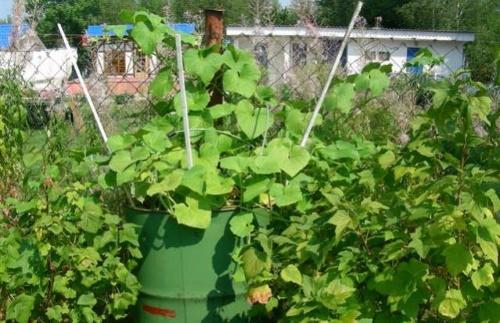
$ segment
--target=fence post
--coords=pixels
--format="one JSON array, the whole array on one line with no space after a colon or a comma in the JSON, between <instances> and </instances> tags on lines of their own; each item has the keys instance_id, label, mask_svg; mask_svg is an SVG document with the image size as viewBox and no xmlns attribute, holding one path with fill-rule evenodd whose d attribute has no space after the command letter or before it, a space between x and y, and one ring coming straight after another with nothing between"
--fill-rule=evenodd
<instances>
[{"instance_id":1,"label":"fence post","mask_svg":"<svg viewBox=\"0 0 500 323\"><path fill-rule=\"evenodd\" d=\"M223 10L205 9L205 37L204 42L206 47L210 47L217 44L221 45L224 32L223 15Z\"/></svg>"},{"instance_id":2,"label":"fence post","mask_svg":"<svg viewBox=\"0 0 500 323\"><path fill-rule=\"evenodd\" d=\"M187 97L185 85L185 79L183 59L182 48L181 35L176 33L176 55L178 71L178 76L180 88L180 101L182 108L183 121L183 125L185 144L187 164L190 170L193 166L193 159L190 134L189 115L189 109L187 103Z\"/></svg>"},{"instance_id":3,"label":"fence post","mask_svg":"<svg viewBox=\"0 0 500 323\"><path fill-rule=\"evenodd\" d=\"M360 13L364 3L362 1L358 1L358 3L353 14L351 21L347 29L340 47L329 75L320 97L316 105L308 124L300 145L301 147L305 147L320 111L323 103L327 95L336 72L341 60L342 55L347 46L350 36L354 28L357 19Z\"/></svg>"},{"instance_id":4,"label":"fence post","mask_svg":"<svg viewBox=\"0 0 500 323\"><path fill-rule=\"evenodd\" d=\"M204 43L207 48L211 47L215 45L222 45L223 35L224 37L223 10L205 9L205 28ZM209 106L212 106L223 103L223 90L222 77L218 74L221 72L218 72L214 79L217 80L212 83L210 87L211 92L212 92L210 101Z\"/></svg>"}]
</instances>

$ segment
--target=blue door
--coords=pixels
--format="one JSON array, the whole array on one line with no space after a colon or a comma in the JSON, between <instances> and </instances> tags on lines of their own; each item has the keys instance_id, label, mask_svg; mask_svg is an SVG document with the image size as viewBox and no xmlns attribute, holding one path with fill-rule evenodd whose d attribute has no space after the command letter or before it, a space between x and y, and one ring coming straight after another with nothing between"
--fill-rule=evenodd
<instances>
[{"instance_id":1,"label":"blue door","mask_svg":"<svg viewBox=\"0 0 500 323\"><path fill-rule=\"evenodd\" d=\"M412 59L416 57L421 48L412 47L408 47L407 50L407 62L411 61ZM421 75L423 72L423 66L421 65L415 65L417 66L412 66L408 67L408 72L415 75Z\"/></svg>"}]
</instances>

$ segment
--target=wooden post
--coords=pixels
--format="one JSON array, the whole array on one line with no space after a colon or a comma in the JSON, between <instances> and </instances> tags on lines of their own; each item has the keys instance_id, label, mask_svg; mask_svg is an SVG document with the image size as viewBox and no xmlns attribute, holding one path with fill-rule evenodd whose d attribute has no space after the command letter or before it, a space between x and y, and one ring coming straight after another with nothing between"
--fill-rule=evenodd
<instances>
[{"instance_id":1,"label":"wooden post","mask_svg":"<svg viewBox=\"0 0 500 323\"><path fill-rule=\"evenodd\" d=\"M223 37L224 32L223 15L223 10L205 9L205 46L210 47L217 44L221 45Z\"/></svg>"},{"instance_id":2,"label":"wooden post","mask_svg":"<svg viewBox=\"0 0 500 323\"><path fill-rule=\"evenodd\" d=\"M207 48L211 47L215 45L219 45L220 46L218 50L222 50L222 42L224 34L223 14L223 10L205 9L205 30L204 43ZM214 78L214 82L210 85L211 97L210 101L209 106L212 106L223 103L223 91L222 76L219 71Z\"/></svg>"}]
</instances>

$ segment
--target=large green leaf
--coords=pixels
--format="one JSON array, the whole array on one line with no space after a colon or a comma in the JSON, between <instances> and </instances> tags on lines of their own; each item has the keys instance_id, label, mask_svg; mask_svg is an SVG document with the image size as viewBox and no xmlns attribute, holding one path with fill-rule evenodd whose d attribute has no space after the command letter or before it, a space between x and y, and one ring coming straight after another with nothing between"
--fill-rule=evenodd
<instances>
[{"instance_id":1,"label":"large green leaf","mask_svg":"<svg viewBox=\"0 0 500 323\"><path fill-rule=\"evenodd\" d=\"M327 158L331 160L346 159L359 160L360 156L356 146L350 142L342 141L338 141L333 144L321 149L320 148L320 153Z\"/></svg>"},{"instance_id":2,"label":"large green leaf","mask_svg":"<svg viewBox=\"0 0 500 323\"><path fill-rule=\"evenodd\" d=\"M341 305L345 303L347 299L353 295L355 291L355 289L343 283L338 279L334 279L336 280L331 281L327 286L321 289L318 296L321 303L326 307L333 310L337 309Z\"/></svg>"},{"instance_id":3,"label":"large green leaf","mask_svg":"<svg viewBox=\"0 0 500 323\"><path fill-rule=\"evenodd\" d=\"M79 221L78 226L83 230L90 233L97 233L102 227L104 223L103 213L101 208L95 203L91 201L86 201L84 205L83 211L81 216L81 220Z\"/></svg>"},{"instance_id":4,"label":"large green leaf","mask_svg":"<svg viewBox=\"0 0 500 323\"><path fill-rule=\"evenodd\" d=\"M488 115L490 114L491 110L492 101L490 97L486 96L477 96L469 98L469 108L473 116L476 116L482 121L489 125L490 123L488 119Z\"/></svg>"},{"instance_id":5,"label":"large green leaf","mask_svg":"<svg viewBox=\"0 0 500 323\"><path fill-rule=\"evenodd\" d=\"M6 319L14 321L20 323L28 323L31 317L31 314L34 308L35 304L35 296L29 295L22 293L24 294L20 294L13 299L8 306L6 314Z\"/></svg>"},{"instance_id":6,"label":"large green leaf","mask_svg":"<svg viewBox=\"0 0 500 323\"><path fill-rule=\"evenodd\" d=\"M249 139L253 139L258 137L268 130L273 123L273 117L271 113L265 108L256 108L247 100L243 100L238 103L235 111L238 124L239 127L243 132Z\"/></svg>"},{"instance_id":7,"label":"large green leaf","mask_svg":"<svg viewBox=\"0 0 500 323\"><path fill-rule=\"evenodd\" d=\"M182 182L184 174L184 170L177 169L163 177L161 181L157 183L153 184L148 188L147 193L148 196L152 196L159 193L163 193L175 190Z\"/></svg>"},{"instance_id":8,"label":"large green leaf","mask_svg":"<svg viewBox=\"0 0 500 323\"><path fill-rule=\"evenodd\" d=\"M116 184L119 186L129 182L133 181L137 174L135 165L131 165L128 167L123 171L122 172L118 172L116 176Z\"/></svg>"},{"instance_id":9,"label":"large green leaf","mask_svg":"<svg viewBox=\"0 0 500 323\"><path fill-rule=\"evenodd\" d=\"M230 115L236 108L235 104L225 103L224 104L220 104L210 107L209 111L210 115L214 120L217 119Z\"/></svg>"},{"instance_id":10,"label":"large green leaf","mask_svg":"<svg viewBox=\"0 0 500 323\"><path fill-rule=\"evenodd\" d=\"M299 146L293 145L290 150L288 157L281 162L280 166L283 171L292 177L296 176L300 171L306 167L310 159L310 156L306 149Z\"/></svg>"},{"instance_id":11,"label":"large green leaf","mask_svg":"<svg viewBox=\"0 0 500 323\"><path fill-rule=\"evenodd\" d=\"M167 137L165 132L160 130L155 130L157 131L150 132L144 135L143 138L144 142L148 147L157 152L164 152L167 148L171 146L171 144Z\"/></svg>"},{"instance_id":12,"label":"large green leaf","mask_svg":"<svg viewBox=\"0 0 500 323\"><path fill-rule=\"evenodd\" d=\"M223 84L226 91L237 93L248 98L254 94L257 87L257 81L261 78L261 73L254 60L251 54L237 50L233 47L231 47L223 54L223 61L230 69L225 72L223 78Z\"/></svg>"},{"instance_id":13,"label":"large green leaf","mask_svg":"<svg viewBox=\"0 0 500 323\"><path fill-rule=\"evenodd\" d=\"M239 237L243 238L249 236L252 231L254 230L254 226L252 223L254 218L252 213L245 213L243 214L238 214L232 217L230 221L230 229L232 233Z\"/></svg>"},{"instance_id":14,"label":"large green leaf","mask_svg":"<svg viewBox=\"0 0 500 323\"><path fill-rule=\"evenodd\" d=\"M341 83L334 86L332 92L328 97L325 102L325 106L330 109L337 109L341 112L345 114L349 113L353 106L353 101L355 92L354 91L354 85L351 83Z\"/></svg>"},{"instance_id":15,"label":"large green leaf","mask_svg":"<svg viewBox=\"0 0 500 323\"><path fill-rule=\"evenodd\" d=\"M224 89L227 91L237 93L249 99L254 93L258 84L254 81L241 78L237 71L233 70L229 70L224 73L223 80Z\"/></svg>"},{"instance_id":16,"label":"large green leaf","mask_svg":"<svg viewBox=\"0 0 500 323\"><path fill-rule=\"evenodd\" d=\"M187 187L192 190L192 191L202 195L204 194L205 186L205 177L206 171L204 167L200 165L196 165L185 172L182 182L182 185Z\"/></svg>"},{"instance_id":17,"label":"large green leaf","mask_svg":"<svg viewBox=\"0 0 500 323\"><path fill-rule=\"evenodd\" d=\"M340 240L345 229L352 225L352 220L351 218L346 211L340 210L334 214L334 216L327 222L335 225L335 231L336 241Z\"/></svg>"},{"instance_id":18,"label":"large green leaf","mask_svg":"<svg viewBox=\"0 0 500 323\"><path fill-rule=\"evenodd\" d=\"M173 87L172 72L170 69L162 69L155 77L153 81L150 83L149 90L152 95L157 98L162 98L171 91Z\"/></svg>"},{"instance_id":19,"label":"large green leaf","mask_svg":"<svg viewBox=\"0 0 500 323\"><path fill-rule=\"evenodd\" d=\"M388 168L394 164L396 158L393 152L389 150L380 156L379 157L378 159L379 163L383 169L387 169Z\"/></svg>"},{"instance_id":20,"label":"large green leaf","mask_svg":"<svg viewBox=\"0 0 500 323\"><path fill-rule=\"evenodd\" d=\"M472 263L472 256L470 252L464 245L460 243L455 244L450 246L444 251L444 254L448 271L454 276L459 274L466 269L468 264Z\"/></svg>"},{"instance_id":21,"label":"large green leaf","mask_svg":"<svg viewBox=\"0 0 500 323\"><path fill-rule=\"evenodd\" d=\"M69 312L68 306L65 303L65 306L57 305L47 308L46 314L48 318L54 321L58 322L62 322L63 320L63 316L64 314L68 314Z\"/></svg>"},{"instance_id":22,"label":"large green leaf","mask_svg":"<svg viewBox=\"0 0 500 323\"><path fill-rule=\"evenodd\" d=\"M270 178L264 177L258 177L256 178L252 178L250 181L246 182L244 186L243 199L244 202L249 202L254 199L258 197L260 194L265 192L269 189L269 185L271 182Z\"/></svg>"},{"instance_id":23,"label":"large green leaf","mask_svg":"<svg viewBox=\"0 0 500 323\"><path fill-rule=\"evenodd\" d=\"M187 103L189 111L201 111L205 109L208 105L210 101L210 96L208 91L202 90L204 91L187 92L186 99L187 97ZM181 95L179 92L174 99L174 106L179 116L183 115L182 114L182 107L180 103L180 99Z\"/></svg>"},{"instance_id":24,"label":"large green leaf","mask_svg":"<svg viewBox=\"0 0 500 323\"><path fill-rule=\"evenodd\" d=\"M250 162L249 158L240 156L230 156L232 157L228 157L221 159L220 163L220 167L224 169L226 169L234 171L238 173L243 173L247 171Z\"/></svg>"},{"instance_id":25,"label":"large green leaf","mask_svg":"<svg viewBox=\"0 0 500 323\"><path fill-rule=\"evenodd\" d=\"M302 200L303 196L301 191L300 186L291 184L286 186L278 183L274 183L269 192L270 196L275 199L276 206L282 207L294 204Z\"/></svg>"},{"instance_id":26,"label":"large green leaf","mask_svg":"<svg viewBox=\"0 0 500 323\"><path fill-rule=\"evenodd\" d=\"M164 33L160 30L143 21L138 21L135 25L130 34L134 40L140 47L144 53L148 55L153 53L155 50L157 45L162 41L164 37Z\"/></svg>"},{"instance_id":27,"label":"large green leaf","mask_svg":"<svg viewBox=\"0 0 500 323\"><path fill-rule=\"evenodd\" d=\"M298 285L302 285L302 276L298 268L294 265L290 264L281 271L280 275L282 279L286 282L292 282Z\"/></svg>"},{"instance_id":28,"label":"large green leaf","mask_svg":"<svg viewBox=\"0 0 500 323\"><path fill-rule=\"evenodd\" d=\"M119 151L115 154L113 156L110 161L109 166L112 170L118 173L123 171L134 162L132 159L130 151L125 151L121 150L123 151Z\"/></svg>"},{"instance_id":29,"label":"large green leaf","mask_svg":"<svg viewBox=\"0 0 500 323\"><path fill-rule=\"evenodd\" d=\"M386 88L390 85L390 80L388 76L379 70L375 69L369 72L370 80L370 87L371 95L375 97L381 95Z\"/></svg>"},{"instance_id":30,"label":"large green leaf","mask_svg":"<svg viewBox=\"0 0 500 323\"><path fill-rule=\"evenodd\" d=\"M189 227L201 229L206 229L209 227L211 220L211 209L201 201L195 198L191 197L186 197L186 204L176 204L174 207L175 212L175 216L178 222Z\"/></svg>"},{"instance_id":31,"label":"large green leaf","mask_svg":"<svg viewBox=\"0 0 500 323\"><path fill-rule=\"evenodd\" d=\"M81 295L78 299L77 304L81 306L88 306L93 307L96 303L97 305L97 301L93 293L92 292Z\"/></svg>"},{"instance_id":32,"label":"large green leaf","mask_svg":"<svg viewBox=\"0 0 500 323\"><path fill-rule=\"evenodd\" d=\"M222 56L216 51L211 48L205 50L189 49L185 52L184 57L185 67L187 72L195 75L199 77L205 85L210 84L216 73L220 68L222 64Z\"/></svg>"},{"instance_id":33,"label":"large green leaf","mask_svg":"<svg viewBox=\"0 0 500 323\"><path fill-rule=\"evenodd\" d=\"M230 193L233 191L234 181L230 178L226 178L218 174L216 170L211 170L206 172L205 178L206 184L206 194L213 195L222 195Z\"/></svg>"},{"instance_id":34,"label":"large green leaf","mask_svg":"<svg viewBox=\"0 0 500 323\"><path fill-rule=\"evenodd\" d=\"M266 255L262 252L252 247L246 250L241 256L241 260L243 261L243 268L245 276L247 280L257 277L260 273L269 268L270 264L267 259Z\"/></svg>"},{"instance_id":35,"label":"large green leaf","mask_svg":"<svg viewBox=\"0 0 500 323\"><path fill-rule=\"evenodd\" d=\"M132 135L127 134L125 135L117 135L109 137L107 144L111 152L117 152L117 151L129 148L136 140L136 138Z\"/></svg>"},{"instance_id":36,"label":"large green leaf","mask_svg":"<svg viewBox=\"0 0 500 323\"><path fill-rule=\"evenodd\" d=\"M149 158L150 154L148 149L144 147L134 147L131 152L131 157L134 162L137 161L143 161Z\"/></svg>"},{"instance_id":37,"label":"large green leaf","mask_svg":"<svg viewBox=\"0 0 500 323\"><path fill-rule=\"evenodd\" d=\"M252 171L257 174L263 175L267 175L281 172L280 161L279 159L273 158L273 156L257 156L250 160L250 164L249 165Z\"/></svg>"},{"instance_id":38,"label":"large green leaf","mask_svg":"<svg viewBox=\"0 0 500 323\"><path fill-rule=\"evenodd\" d=\"M54 278L53 287L53 291L56 293L60 294L66 298L67 299L72 299L76 297L76 291L72 289L68 286L69 281L67 277L56 275Z\"/></svg>"}]
</instances>

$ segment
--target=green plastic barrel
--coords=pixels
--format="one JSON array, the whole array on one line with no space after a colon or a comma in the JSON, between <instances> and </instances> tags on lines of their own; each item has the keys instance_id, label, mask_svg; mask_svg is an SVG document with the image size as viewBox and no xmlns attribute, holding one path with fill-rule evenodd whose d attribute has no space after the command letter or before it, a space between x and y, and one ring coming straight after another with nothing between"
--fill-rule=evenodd
<instances>
[{"instance_id":1,"label":"green plastic barrel","mask_svg":"<svg viewBox=\"0 0 500 323\"><path fill-rule=\"evenodd\" d=\"M129 209L127 216L129 221L138 225L140 232L139 236L143 258L138 268L138 277L142 287L134 315L134 322L150 323L163 322L186 322L193 323L204 322L208 323L229 322L233 323L249 321L246 314L250 307L245 300L245 286L233 283L230 277L233 266L230 254L235 246L235 238L229 230L229 221L233 214L232 212L214 213L210 227L206 230L199 230L180 225L171 217L163 213L148 213Z\"/></svg>"}]
</instances>

